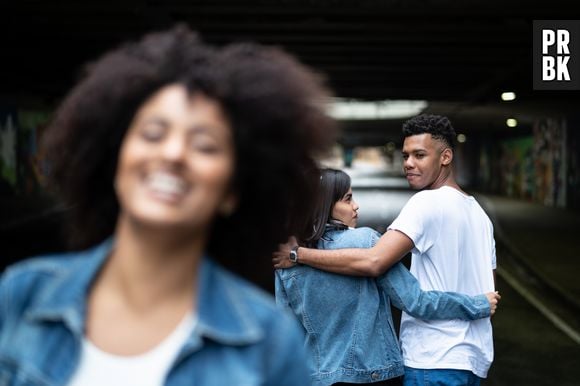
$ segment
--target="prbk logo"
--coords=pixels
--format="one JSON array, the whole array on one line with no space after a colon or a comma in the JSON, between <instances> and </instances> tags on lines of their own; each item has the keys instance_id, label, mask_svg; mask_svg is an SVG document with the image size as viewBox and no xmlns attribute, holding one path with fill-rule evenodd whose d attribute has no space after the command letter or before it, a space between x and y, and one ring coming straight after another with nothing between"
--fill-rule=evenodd
<instances>
[{"instance_id":1,"label":"prbk logo","mask_svg":"<svg viewBox=\"0 0 580 386\"><path fill-rule=\"evenodd\" d=\"M535 90L580 90L580 20L534 20L533 25L533 85Z\"/></svg>"},{"instance_id":2,"label":"prbk logo","mask_svg":"<svg viewBox=\"0 0 580 386\"><path fill-rule=\"evenodd\" d=\"M559 29L555 31L550 29L542 29L542 81L552 81L556 79L559 80L570 81L570 78L568 68L568 64L570 57L569 45L570 39L570 34L568 30L563 29ZM557 56L550 56L550 47L554 46L555 44Z\"/></svg>"}]
</instances>

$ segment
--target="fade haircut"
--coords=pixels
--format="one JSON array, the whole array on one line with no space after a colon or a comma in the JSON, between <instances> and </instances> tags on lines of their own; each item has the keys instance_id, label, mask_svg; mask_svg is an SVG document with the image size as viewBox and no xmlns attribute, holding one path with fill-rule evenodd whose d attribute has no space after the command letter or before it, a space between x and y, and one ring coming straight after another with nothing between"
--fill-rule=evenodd
<instances>
[{"instance_id":1,"label":"fade haircut","mask_svg":"<svg viewBox=\"0 0 580 386\"><path fill-rule=\"evenodd\" d=\"M404 122L402 131L405 138L415 135L425 134L426 133L431 134L432 138L440 141L444 143L453 150L455 150L456 133L448 118L444 116L428 114L421 114L410 119Z\"/></svg>"}]
</instances>

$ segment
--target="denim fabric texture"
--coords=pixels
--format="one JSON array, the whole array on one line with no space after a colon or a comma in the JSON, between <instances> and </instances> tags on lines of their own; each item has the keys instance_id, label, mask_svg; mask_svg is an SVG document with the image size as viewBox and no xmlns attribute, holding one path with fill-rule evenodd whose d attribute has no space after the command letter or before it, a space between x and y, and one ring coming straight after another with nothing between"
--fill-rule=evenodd
<instances>
[{"instance_id":1,"label":"denim fabric texture","mask_svg":"<svg viewBox=\"0 0 580 386\"><path fill-rule=\"evenodd\" d=\"M446 369L416 369L408 367L405 367L404 386L480 386L481 379L470 371L468 370Z\"/></svg>"},{"instance_id":2,"label":"denim fabric texture","mask_svg":"<svg viewBox=\"0 0 580 386\"><path fill-rule=\"evenodd\" d=\"M325 386L338 382L355 383L372 383L403 375L404 369L400 349L393 324L390 306L391 302L406 312L423 319L449 319L456 318L471 320L489 316L490 308L486 297L482 295L472 297L460 294L434 291L428 292L421 291L418 282L402 264L398 263L378 279L333 274L300 264L288 269L276 270L276 300L279 305L295 315L306 331L306 346L309 356L309 365L314 385ZM319 249L360 248L371 248L381 235L369 228L352 229L327 231L317 245Z\"/></svg>"},{"instance_id":3,"label":"denim fabric texture","mask_svg":"<svg viewBox=\"0 0 580 386\"><path fill-rule=\"evenodd\" d=\"M165 385L175 386L186 385L256 385L284 386L310 385L310 380L303 345L304 337L299 325L292 319L277 309L271 296L222 268L206 256L202 262L199 276L198 323L182 348L165 381ZM79 363L85 320L87 291L110 251L114 241L109 240L94 248L86 251L27 260L7 269L0 281L0 386L50 386L67 384Z\"/></svg>"}]
</instances>

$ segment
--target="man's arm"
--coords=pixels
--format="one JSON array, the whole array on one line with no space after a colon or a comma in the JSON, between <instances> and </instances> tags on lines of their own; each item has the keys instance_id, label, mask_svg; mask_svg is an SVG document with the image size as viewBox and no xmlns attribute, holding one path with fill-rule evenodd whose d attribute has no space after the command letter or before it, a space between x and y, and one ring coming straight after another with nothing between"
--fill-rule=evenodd
<instances>
[{"instance_id":1,"label":"man's arm","mask_svg":"<svg viewBox=\"0 0 580 386\"><path fill-rule=\"evenodd\" d=\"M414 245L411 239L399 231L389 230L377 242L374 247L366 249L354 248L330 250L322 250L299 247L298 252L298 262L326 271L342 274L358 276L371 276L376 277L387 271L390 267L411 251ZM274 253L273 261L275 268L287 268L293 265L288 258L291 248L297 245L295 238L291 238L289 242L280 246L279 250Z\"/></svg>"}]
</instances>

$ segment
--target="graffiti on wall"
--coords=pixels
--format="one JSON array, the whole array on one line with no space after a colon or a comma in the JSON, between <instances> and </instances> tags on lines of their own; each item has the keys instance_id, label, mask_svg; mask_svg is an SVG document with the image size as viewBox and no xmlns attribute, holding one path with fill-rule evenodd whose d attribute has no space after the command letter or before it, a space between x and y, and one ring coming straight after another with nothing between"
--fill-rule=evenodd
<instances>
[{"instance_id":1,"label":"graffiti on wall","mask_svg":"<svg viewBox=\"0 0 580 386\"><path fill-rule=\"evenodd\" d=\"M500 174L500 191L507 196L525 199L533 199L535 194L534 178L533 151L533 137L522 137L503 141L500 146L501 152L500 163L502 166L502 171Z\"/></svg>"},{"instance_id":2,"label":"graffiti on wall","mask_svg":"<svg viewBox=\"0 0 580 386\"><path fill-rule=\"evenodd\" d=\"M42 190L42 186L44 182L46 166L40 156L39 152L38 139L40 138L45 127L50 118L50 114L46 111L28 110L20 110L18 114L19 138L19 185L21 193L28 195L35 194Z\"/></svg>"},{"instance_id":3,"label":"graffiti on wall","mask_svg":"<svg viewBox=\"0 0 580 386\"><path fill-rule=\"evenodd\" d=\"M17 182L17 138L16 113L7 111L0 113L0 192L6 193L14 190Z\"/></svg>"},{"instance_id":4,"label":"graffiti on wall","mask_svg":"<svg viewBox=\"0 0 580 386\"><path fill-rule=\"evenodd\" d=\"M485 145L480 154L478 179L482 182L484 190L519 199L537 202L549 206L566 207L566 145L566 120L550 119L541 119L534 122L531 135L503 140L498 143L489 143Z\"/></svg>"},{"instance_id":5,"label":"graffiti on wall","mask_svg":"<svg viewBox=\"0 0 580 386\"><path fill-rule=\"evenodd\" d=\"M566 132L566 125L564 120L548 119L544 119L535 121L533 129L534 142L533 155L534 165L536 172L536 185L537 191L535 200L546 205L564 207L566 203L566 162L565 164L566 146L565 140Z\"/></svg>"},{"instance_id":6,"label":"graffiti on wall","mask_svg":"<svg viewBox=\"0 0 580 386\"><path fill-rule=\"evenodd\" d=\"M50 116L47 111L21 110L0 110L0 194L5 195L19 194L32 195L41 192L44 175L42 162L39 156L38 147L38 139Z\"/></svg>"},{"instance_id":7,"label":"graffiti on wall","mask_svg":"<svg viewBox=\"0 0 580 386\"><path fill-rule=\"evenodd\" d=\"M567 155L565 164L567 173L567 186L566 191L567 207L576 209L580 209L580 130L576 129L576 128L580 127L580 119L568 121L568 129L566 133Z\"/></svg>"}]
</instances>

